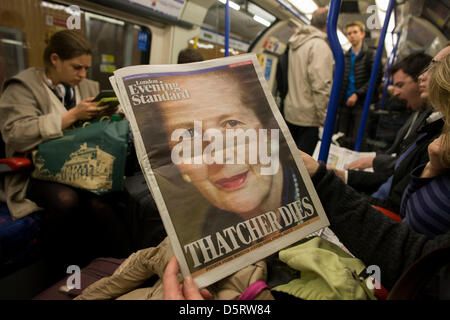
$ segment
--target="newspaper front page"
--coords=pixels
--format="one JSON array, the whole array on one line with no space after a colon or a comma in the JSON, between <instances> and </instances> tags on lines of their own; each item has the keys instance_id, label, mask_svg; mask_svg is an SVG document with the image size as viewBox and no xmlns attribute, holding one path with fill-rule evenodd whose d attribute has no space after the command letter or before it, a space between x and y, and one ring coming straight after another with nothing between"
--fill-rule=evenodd
<instances>
[{"instance_id":1,"label":"newspaper front page","mask_svg":"<svg viewBox=\"0 0 450 320\"><path fill-rule=\"evenodd\" d=\"M156 202L170 241L184 276L191 275L199 287L205 287L296 242L329 225L327 218L294 142L265 81L256 56L252 54L238 56L188 64L131 66L117 70L110 79L125 114L130 122L139 161L150 190Z\"/></svg>"}]
</instances>

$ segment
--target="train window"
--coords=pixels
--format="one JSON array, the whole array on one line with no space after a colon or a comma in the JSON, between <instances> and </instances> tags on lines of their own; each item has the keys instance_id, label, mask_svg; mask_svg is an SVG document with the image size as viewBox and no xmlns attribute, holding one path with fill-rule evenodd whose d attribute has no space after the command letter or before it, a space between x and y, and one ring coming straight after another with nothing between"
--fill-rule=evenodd
<instances>
[{"instance_id":1,"label":"train window","mask_svg":"<svg viewBox=\"0 0 450 320\"><path fill-rule=\"evenodd\" d=\"M0 26L0 88L3 86L3 82L28 66L27 48L25 44L26 41L24 33L18 29L10 27Z\"/></svg>"},{"instance_id":2,"label":"train window","mask_svg":"<svg viewBox=\"0 0 450 320\"><path fill-rule=\"evenodd\" d=\"M148 58L150 35L149 30L140 26L128 23L124 21L110 18L104 16L86 12L85 14L86 34L93 46L95 54L93 57L89 77L99 82L102 89L110 87L109 76L118 68L125 66L142 64L143 63L148 63ZM143 61L145 56L147 60Z\"/></svg>"},{"instance_id":3,"label":"train window","mask_svg":"<svg viewBox=\"0 0 450 320\"><path fill-rule=\"evenodd\" d=\"M248 51L251 42L255 40L259 34L269 27L276 21L276 17L249 1L241 0L229 1L230 7L230 29L229 52L230 56L244 53ZM209 8L206 15L198 37L190 40L188 46L198 48L207 59L211 59L225 56L224 44L225 34L225 0L219 0Z\"/></svg>"},{"instance_id":4,"label":"train window","mask_svg":"<svg viewBox=\"0 0 450 320\"><path fill-rule=\"evenodd\" d=\"M43 67L42 55L48 40L52 34L60 30L71 28L79 29L90 41L94 49L92 65L88 73L88 77L99 82L102 89L110 88L109 77L115 69L125 66L149 62L149 57L151 38L150 30L146 27L85 11L75 6L69 6L54 2L38 0L8 0L0 2L0 86L5 79L30 66Z\"/></svg>"}]
</instances>

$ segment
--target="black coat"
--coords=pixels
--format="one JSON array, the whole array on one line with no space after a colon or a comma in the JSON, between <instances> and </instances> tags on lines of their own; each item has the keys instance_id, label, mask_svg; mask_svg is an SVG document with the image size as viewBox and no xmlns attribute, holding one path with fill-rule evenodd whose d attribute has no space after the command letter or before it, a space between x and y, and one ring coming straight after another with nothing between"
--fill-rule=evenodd
<instances>
[{"instance_id":1,"label":"black coat","mask_svg":"<svg viewBox=\"0 0 450 320\"><path fill-rule=\"evenodd\" d=\"M424 255L436 249L450 244L450 232L431 239L424 235L412 231L406 223L399 223L392 220L371 206L367 199L353 189L349 187L331 171L327 171L323 163L312 179L317 192L329 220L331 229L350 252L363 261L366 266L373 265L379 266L381 271L381 283L386 289L390 290L403 273L418 259Z\"/></svg>"},{"instance_id":2,"label":"black coat","mask_svg":"<svg viewBox=\"0 0 450 320\"><path fill-rule=\"evenodd\" d=\"M400 212L400 207L403 194L410 181L410 174L414 168L429 162L428 149L428 145L441 134L444 120L440 119L425 125L417 131L424 136L416 141L416 146L403 160L393 173L393 180L389 194L387 199L383 200L372 198L370 199L371 203L398 213ZM348 184L358 191L369 194L375 192L389 177L383 174L352 170L348 170Z\"/></svg>"},{"instance_id":3,"label":"black coat","mask_svg":"<svg viewBox=\"0 0 450 320\"><path fill-rule=\"evenodd\" d=\"M394 170L395 163L398 157L399 156L392 156L391 154L399 155L407 149L421 134L419 129L427 124L427 118L434 110L430 107L426 107L420 112L416 121L412 126L411 131L408 137L404 139L405 136L408 131L412 121L413 115L408 118L405 123L398 131L396 135L395 139L393 143L389 149L382 153L377 153L377 154L373 161L373 171L378 172L385 173L389 175L393 174Z\"/></svg>"},{"instance_id":4,"label":"black coat","mask_svg":"<svg viewBox=\"0 0 450 320\"><path fill-rule=\"evenodd\" d=\"M356 93L358 96L357 105L361 107L364 103L370 80L372 70L375 59L375 52L367 47L364 43L359 54L355 61L354 70ZM351 62L351 49L345 53L345 68L341 91L340 98L340 105L345 104L346 93L348 88ZM378 89L380 85L382 77L382 69L380 64L379 72L378 72L374 94L371 101L378 101Z\"/></svg>"}]
</instances>

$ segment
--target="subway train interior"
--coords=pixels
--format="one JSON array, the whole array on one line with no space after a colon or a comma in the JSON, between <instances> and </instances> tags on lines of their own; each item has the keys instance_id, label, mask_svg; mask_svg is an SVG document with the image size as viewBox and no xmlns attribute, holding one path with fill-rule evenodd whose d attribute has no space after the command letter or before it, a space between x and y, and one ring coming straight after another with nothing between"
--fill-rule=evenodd
<instances>
[{"instance_id":1,"label":"subway train interior","mask_svg":"<svg viewBox=\"0 0 450 320\"><path fill-rule=\"evenodd\" d=\"M301 26L309 26L315 12L320 8L328 8L326 33L334 59L333 88L343 81L337 77L338 70L345 70L343 54L351 50L352 44L346 32L348 22L361 21L365 27L365 35L361 42L373 53L372 69L366 71L371 77L359 124L350 138L337 129L339 92L329 94L328 112L319 127L318 135L323 145L317 145L314 157L329 164L333 162L334 147L344 148L350 152L365 152L373 154L387 151L394 141L398 132L413 112L394 92L399 85L387 70L407 56L418 53L434 57L449 45L450 27L450 0L116 0L0 0L0 84L1 88L15 75L31 67L44 68L43 53L51 38L57 32L68 29L75 30L89 41L92 47L92 60L85 77L98 82L100 90L111 90L110 77L120 68L139 65L164 65L177 64L179 53L187 47L200 52L205 60L238 56L244 54L255 54L266 83L282 116L284 101L282 75L289 79L287 73L290 63L282 64L290 49L289 40ZM47 229L41 225L45 219L45 208L19 218L12 218L6 200L10 195L4 186L4 180L21 168L17 165L11 166L8 157L8 141L5 136L5 122L1 120L2 142L1 178L0 255L0 300L60 299L68 300L76 297L81 291L69 290L65 282L76 269L64 268L55 273L53 264L64 249L62 245L52 252L49 260L44 253L43 234ZM105 259L99 267L89 267L90 262L77 266L82 273L81 280L91 283L109 275L133 252L150 247L155 247L165 238L166 234L153 199L132 206L127 196L140 198L149 191L145 180L139 175L140 167L134 148L127 150L134 162L126 170L131 172L125 183L128 193L114 202L133 238L131 249L124 255L115 257L112 270L110 257L96 257ZM83 241L83 231L59 236L51 241L63 244L67 238ZM32 171L31 150L27 150L28 167L22 170ZM153 278L142 284L152 285L157 281ZM0 111L3 107L1 100L4 91L0 89ZM144 210L153 212L146 217L141 216ZM353 72L353 84L357 77ZM376 83L377 66L379 79ZM447 288L447 300L450 295Z\"/></svg>"}]
</instances>

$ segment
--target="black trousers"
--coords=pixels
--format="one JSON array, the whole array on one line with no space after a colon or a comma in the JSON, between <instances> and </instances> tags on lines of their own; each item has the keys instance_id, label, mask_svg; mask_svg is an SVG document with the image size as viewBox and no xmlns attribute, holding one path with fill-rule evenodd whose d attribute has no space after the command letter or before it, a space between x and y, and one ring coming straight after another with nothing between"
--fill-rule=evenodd
<instances>
[{"instance_id":1,"label":"black trousers","mask_svg":"<svg viewBox=\"0 0 450 320\"><path fill-rule=\"evenodd\" d=\"M304 152L312 156L316 146L319 139L318 135L319 131L319 127L312 127L298 126L287 122L289 128L292 136L298 148Z\"/></svg>"},{"instance_id":2,"label":"black trousers","mask_svg":"<svg viewBox=\"0 0 450 320\"><path fill-rule=\"evenodd\" d=\"M363 106L359 105L355 105L354 107L348 107L345 105L341 105L338 110L339 117L338 124L338 131L344 133L345 137L352 138L355 142L358 132L359 128L363 110Z\"/></svg>"},{"instance_id":3,"label":"black trousers","mask_svg":"<svg viewBox=\"0 0 450 320\"><path fill-rule=\"evenodd\" d=\"M42 252L55 269L55 273L65 272L68 265L85 265L95 258L105 257L126 258L132 251L130 247L131 241L131 234L122 211L117 206L122 194L117 192L102 196L98 196L90 192L74 188L54 182L31 179L27 193L27 197L45 209L43 213L43 220L41 227Z\"/></svg>"}]
</instances>

